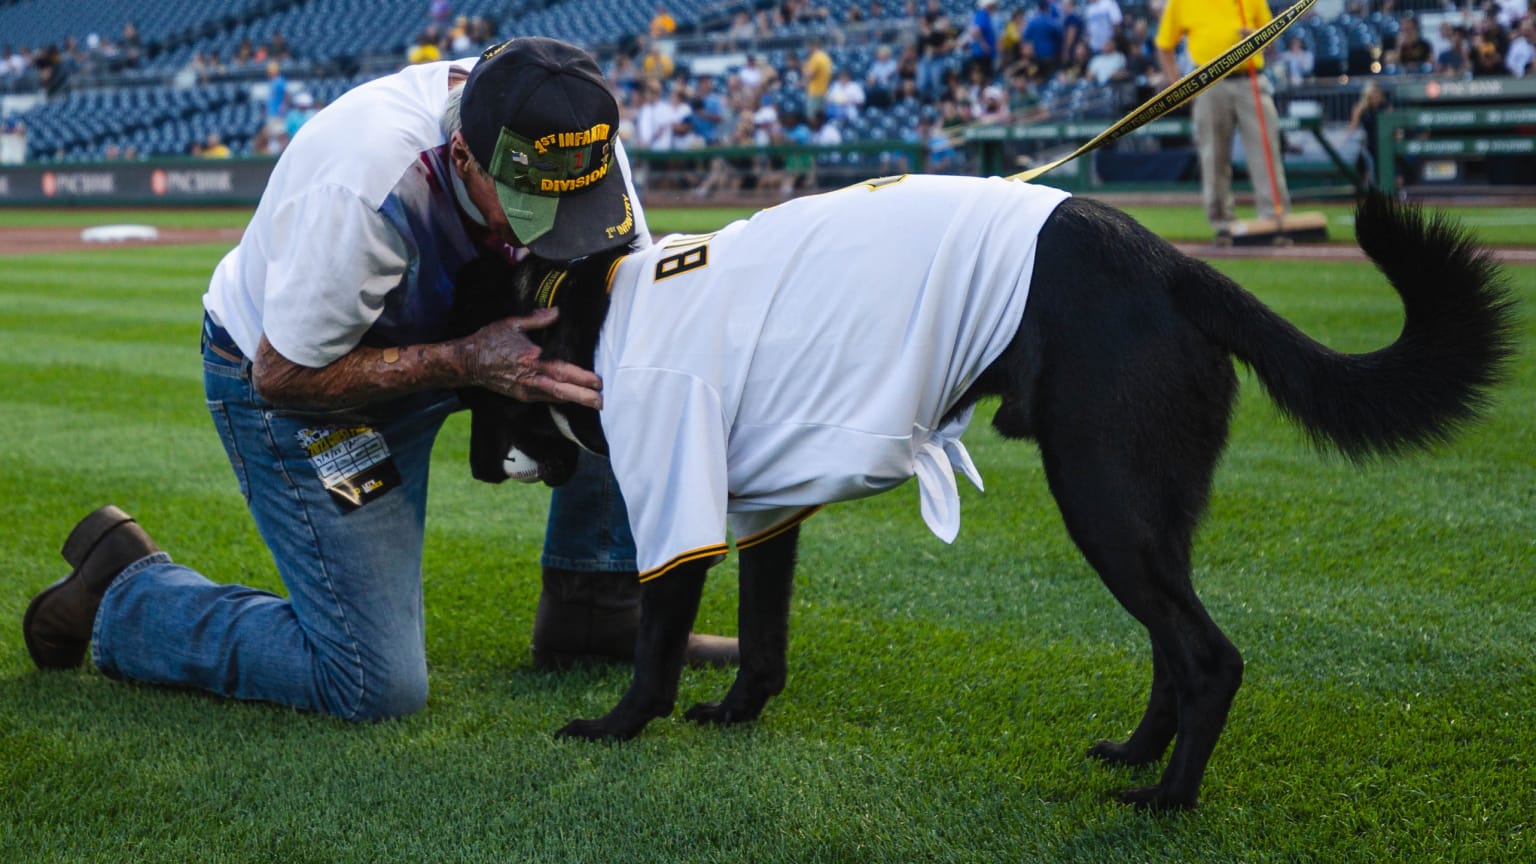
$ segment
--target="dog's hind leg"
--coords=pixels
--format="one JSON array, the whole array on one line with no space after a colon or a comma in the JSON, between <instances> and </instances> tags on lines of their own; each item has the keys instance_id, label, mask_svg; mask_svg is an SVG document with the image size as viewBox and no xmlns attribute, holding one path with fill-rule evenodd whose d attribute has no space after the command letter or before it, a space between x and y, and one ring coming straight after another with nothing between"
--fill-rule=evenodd
<instances>
[{"instance_id":1,"label":"dog's hind leg","mask_svg":"<svg viewBox=\"0 0 1536 864\"><path fill-rule=\"evenodd\" d=\"M1176 734L1178 723L1178 710L1177 697L1167 661L1155 641L1152 646L1153 675L1148 705L1141 720L1132 735L1125 742L1101 741L1089 749L1088 755L1108 763L1130 766L1146 765L1161 759Z\"/></svg>"},{"instance_id":2,"label":"dog's hind leg","mask_svg":"<svg viewBox=\"0 0 1536 864\"><path fill-rule=\"evenodd\" d=\"M741 665L732 686L722 701L696 704L685 713L686 719L699 723L735 724L749 722L757 718L767 701L784 688L787 672L788 623L799 530L798 524L783 533L757 544L740 550L740 579L738 613Z\"/></svg>"},{"instance_id":3,"label":"dog's hind leg","mask_svg":"<svg viewBox=\"0 0 1536 864\"><path fill-rule=\"evenodd\" d=\"M556 733L557 737L593 740L628 740L638 734L650 720L670 714L674 707L689 634L697 613L707 571L716 559L703 559L682 564L642 586L640 628L635 650L635 670L630 687L617 706L601 718L572 721Z\"/></svg>"},{"instance_id":4,"label":"dog's hind leg","mask_svg":"<svg viewBox=\"0 0 1536 864\"><path fill-rule=\"evenodd\" d=\"M1123 802L1156 809L1194 806L1200 782L1241 680L1242 658L1204 610L1189 580L1189 551L1197 510L1186 509L1179 493L1188 490L1182 482L1156 482L1155 476L1178 467L1127 459L1120 447L1097 448L1088 435L1087 442L1057 443L1044 436L1041 441L1047 476L1071 536L1119 602L1148 629L1154 646L1155 670L1151 696L1140 726L1123 745L1099 745L1096 755L1119 757L1119 761L1144 762L1157 758L1176 732L1173 754L1158 785L1130 791L1121 796Z\"/></svg>"}]
</instances>

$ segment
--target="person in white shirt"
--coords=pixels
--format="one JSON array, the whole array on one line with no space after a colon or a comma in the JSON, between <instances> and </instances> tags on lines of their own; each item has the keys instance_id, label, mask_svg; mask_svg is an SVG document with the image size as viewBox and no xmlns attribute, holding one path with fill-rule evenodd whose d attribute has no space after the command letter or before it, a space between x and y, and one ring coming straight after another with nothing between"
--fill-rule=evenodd
<instances>
[{"instance_id":1,"label":"person in white shirt","mask_svg":"<svg viewBox=\"0 0 1536 864\"><path fill-rule=\"evenodd\" d=\"M854 80L850 71L845 69L839 71L836 79L829 88L824 109L828 118L851 121L856 119L866 100L865 90L859 82Z\"/></svg>"},{"instance_id":2,"label":"person in white shirt","mask_svg":"<svg viewBox=\"0 0 1536 864\"><path fill-rule=\"evenodd\" d=\"M1520 20L1516 37L1510 41L1505 57L1505 65L1513 77L1524 77L1530 73L1533 61L1536 61L1536 16L1527 15Z\"/></svg>"},{"instance_id":3,"label":"person in white shirt","mask_svg":"<svg viewBox=\"0 0 1536 864\"><path fill-rule=\"evenodd\" d=\"M1083 12L1085 24L1085 39L1091 51L1097 54L1113 41L1116 30L1123 21L1123 14L1116 0L1092 0Z\"/></svg>"},{"instance_id":4,"label":"person in white shirt","mask_svg":"<svg viewBox=\"0 0 1536 864\"><path fill-rule=\"evenodd\" d=\"M543 360L525 332L551 324L553 315L465 321L458 289L469 272L491 260L509 266L528 253L565 261L649 239L617 134L618 108L594 60L574 45L528 37L493 46L472 67L443 61L414 66L348 91L304 124L278 161L244 237L216 268L205 296L202 361L207 401L239 486L288 592L286 597L236 584L219 584L169 558L129 514L103 506L76 525L63 550L74 571L35 597L22 620L25 643L40 668L78 667L91 645L97 668L109 677L196 689L235 698L273 702L361 722L420 711L427 699L422 574L429 458L437 430L459 403L460 388L481 388L518 399L601 405L600 379L575 365ZM614 586L633 584L635 563L621 503L601 462L552 506L540 611L534 638L535 654L584 655L609 612L571 610L572 591L556 575L582 580L602 570ZM632 651L637 609L628 630L598 652ZM591 601L595 583L583 581L578 591Z\"/></svg>"}]
</instances>

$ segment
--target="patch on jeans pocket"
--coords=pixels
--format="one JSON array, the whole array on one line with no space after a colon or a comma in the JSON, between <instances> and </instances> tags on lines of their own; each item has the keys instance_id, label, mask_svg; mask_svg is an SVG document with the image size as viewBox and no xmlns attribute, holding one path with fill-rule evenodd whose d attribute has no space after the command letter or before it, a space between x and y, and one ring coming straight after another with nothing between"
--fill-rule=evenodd
<instances>
[{"instance_id":1,"label":"patch on jeans pocket","mask_svg":"<svg viewBox=\"0 0 1536 864\"><path fill-rule=\"evenodd\" d=\"M401 478L382 434L367 425L302 428L295 435L307 454L321 482L337 503L346 511L355 510L401 484Z\"/></svg>"}]
</instances>

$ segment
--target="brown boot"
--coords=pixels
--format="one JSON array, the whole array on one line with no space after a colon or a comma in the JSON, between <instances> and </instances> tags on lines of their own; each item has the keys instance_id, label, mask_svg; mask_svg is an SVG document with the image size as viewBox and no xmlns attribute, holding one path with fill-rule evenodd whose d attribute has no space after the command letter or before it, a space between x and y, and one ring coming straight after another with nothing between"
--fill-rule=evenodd
<instances>
[{"instance_id":1,"label":"brown boot","mask_svg":"<svg viewBox=\"0 0 1536 864\"><path fill-rule=\"evenodd\" d=\"M542 576L542 589L535 617L532 650L534 667L542 669L561 669L579 665L632 662L640 617L640 585L634 572L574 571L545 567ZM736 638L691 633L684 661L691 666L724 666L739 662L739 650Z\"/></svg>"},{"instance_id":2,"label":"brown boot","mask_svg":"<svg viewBox=\"0 0 1536 864\"><path fill-rule=\"evenodd\" d=\"M33 599L24 616L23 627L25 643L34 662L42 669L64 669L78 667L83 661L101 600L108 587L125 567L161 550L131 516L115 506L108 505L93 512L78 523L64 543L61 554L74 569L69 575L43 591Z\"/></svg>"}]
</instances>

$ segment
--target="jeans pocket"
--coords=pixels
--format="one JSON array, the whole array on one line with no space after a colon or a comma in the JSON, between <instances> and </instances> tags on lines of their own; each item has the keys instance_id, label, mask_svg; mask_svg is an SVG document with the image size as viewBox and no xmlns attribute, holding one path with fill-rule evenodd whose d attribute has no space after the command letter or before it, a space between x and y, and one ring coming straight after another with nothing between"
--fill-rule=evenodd
<instances>
[{"instance_id":1,"label":"jeans pocket","mask_svg":"<svg viewBox=\"0 0 1536 864\"><path fill-rule=\"evenodd\" d=\"M237 480L242 497L249 505L251 497L248 475L244 460L236 442L232 422L225 402L221 400L208 400L207 405Z\"/></svg>"}]
</instances>

